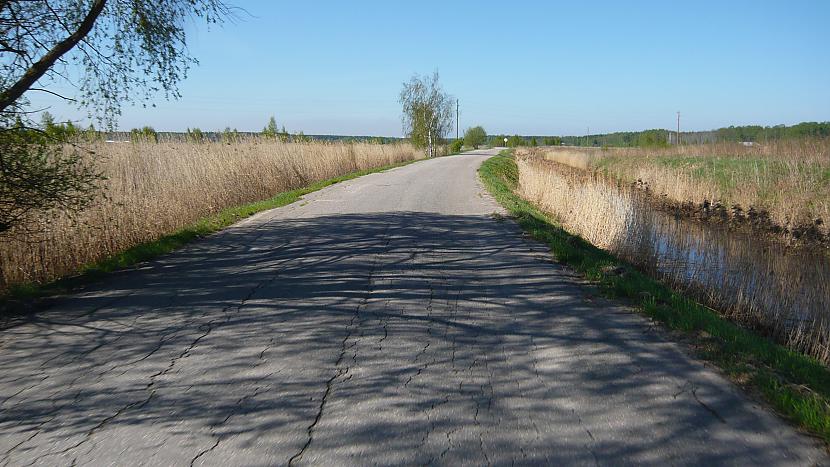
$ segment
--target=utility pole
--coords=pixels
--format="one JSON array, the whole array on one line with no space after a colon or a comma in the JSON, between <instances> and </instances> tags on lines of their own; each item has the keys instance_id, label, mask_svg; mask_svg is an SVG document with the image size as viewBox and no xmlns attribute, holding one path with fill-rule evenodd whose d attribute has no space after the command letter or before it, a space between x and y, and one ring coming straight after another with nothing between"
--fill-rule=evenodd
<instances>
[{"instance_id":1,"label":"utility pole","mask_svg":"<svg viewBox=\"0 0 830 467\"><path fill-rule=\"evenodd\" d=\"M460 127L459 118L459 101L457 98L456 103L456 138L458 141L459 137L459 125Z\"/></svg>"},{"instance_id":2,"label":"utility pole","mask_svg":"<svg viewBox=\"0 0 830 467\"><path fill-rule=\"evenodd\" d=\"M680 128L680 113L678 110L677 115L677 128L676 139L678 147L681 143Z\"/></svg>"}]
</instances>

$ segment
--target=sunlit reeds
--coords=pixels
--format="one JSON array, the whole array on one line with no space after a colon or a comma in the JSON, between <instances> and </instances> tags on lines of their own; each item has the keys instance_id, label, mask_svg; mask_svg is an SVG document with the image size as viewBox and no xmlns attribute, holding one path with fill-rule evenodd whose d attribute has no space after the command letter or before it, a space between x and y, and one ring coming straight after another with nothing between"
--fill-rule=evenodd
<instances>
[{"instance_id":1,"label":"sunlit reeds","mask_svg":"<svg viewBox=\"0 0 830 467\"><path fill-rule=\"evenodd\" d=\"M13 231L0 240L0 289L19 283L48 281L76 272L82 267L141 243L151 241L228 207L269 198L275 194L348 173L420 158L424 155L408 144L331 143L318 142L284 143L277 140L252 138L246 141L231 143L96 143L86 146L94 152L97 165L107 177L102 195L92 207L73 219L61 214L44 216L34 221L40 223L42 235L22 238Z\"/></svg>"},{"instance_id":2,"label":"sunlit reeds","mask_svg":"<svg viewBox=\"0 0 830 467\"><path fill-rule=\"evenodd\" d=\"M830 235L830 139L804 139L779 141L750 145L727 143L689 145L655 148L548 148L535 150L537 156L577 168L599 171L625 183L639 182L657 195L664 195L669 201L696 206L721 204L728 215L745 214L751 210L770 220L774 225L792 233L812 228L825 236Z\"/></svg>"},{"instance_id":3,"label":"sunlit reeds","mask_svg":"<svg viewBox=\"0 0 830 467\"><path fill-rule=\"evenodd\" d=\"M519 191L522 196L553 216L569 231L629 262L682 290L734 320L769 335L781 343L826 362L830 361L830 263L824 255L795 250L743 233L737 233L675 217L655 209L644 193L600 173L581 170L533 157L519 157L517 161L519 173Z\"/></svg>"}]
</instances>

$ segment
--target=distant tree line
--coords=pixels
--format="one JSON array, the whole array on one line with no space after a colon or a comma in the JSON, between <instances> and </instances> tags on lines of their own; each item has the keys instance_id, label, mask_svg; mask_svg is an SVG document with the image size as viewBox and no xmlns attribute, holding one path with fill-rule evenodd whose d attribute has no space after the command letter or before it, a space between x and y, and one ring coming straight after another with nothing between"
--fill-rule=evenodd
<instances>
[{"instance_id":1,"label":"distant tree line","mask_svg":"<svg viewBox=\"0 0 830 467\"><path fill-rule=\"evenodd\" d=\"M127 132L121 131L97 131L91 123L86 130L69 121L65 122L55 122L53 117L47 112L43 112L41 127L46 135L57 141L76 142L81 140L86 141L112 141L149 142L153 143L164 142L179 142L202 143L212 142L235 143L252 138L278 139L285 142L335 141L350 143L390 144L395 142L402 141L403 138L371 136L311 135L306 135L301 131L297 133L289 133L284 126L279 129L273 116L261 132L241 131L227 127L223 130L209 131L202 130L198 127L188 128L183 132L156 131L152 126L144 126L140 128L134 128Z\"/></svg>"},{"instance_id":2,"label":"distant tree line","mask_svg":"<svg viewBox=\"0 0 830 467\"><path fill-rule=\"evenodd\" d=\"M789 139L809 137L830 137L830 122L803 122L798 124L790 126L781 125L769 126L732 126L716 130L717 139L721 141L744 142L760 142L772 140Z\"/></svg>"},{"instance_id":3,"label":"distant tree line","mask_svg":"<svg viewBox=\"0 0 830 467\"><path fill-rule=\"evenodd\" d=\"M682 144L698 144L716 142L752 142L761 143L769 141L810 137L826 138L830 136L830 122L803 122L792 126L781 125L769 126L750 125L746 126L732 126L709 131L681 132L680 139ZM551 146L563 145L589 147L662 147L677 144L677 136L675 131L663 129L650 129L650 130L601 134L561 136L508 136L507 147L546 145ZM487 142L492 146L504 146L505 135L491 135Z\"/></svg>"},{"instance_id":4,"label":"distant tree line","mask_svg":"<svg viewBox=\"0 0 830 467\"><path fill-rule=\"evenodd\" d=\"M565 136L561 138L562 143L571 146L577 146L600 147L606 146L621 147L656 147L669 145L671 141L671 136L669 130L657 129L653 129L636 132L618 132L607 134L598 134L578 136Z\"/></svg>"},{"instance_id":5,"label":"distant tree line","mask_svg":"<svg viewBox=\"0 0 830 467\"><path fill-rule=\"evenodd\" d=\"M514 147L534 147L543 145L548 146L559 146L562 142L562 138L557 136L531 136L509 135L499 134L501 135L491 135L488 139L487 144L492 147L500 147L505 146L513 148Z\"/></svg>"}]
</instances>

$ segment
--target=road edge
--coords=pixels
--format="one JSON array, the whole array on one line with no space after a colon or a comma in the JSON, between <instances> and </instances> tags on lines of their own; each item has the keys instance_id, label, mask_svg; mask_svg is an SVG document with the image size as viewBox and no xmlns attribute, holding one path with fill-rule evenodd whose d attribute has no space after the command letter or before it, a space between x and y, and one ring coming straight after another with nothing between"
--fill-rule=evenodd
<instances>
[{"instance_id":1,"label":"road edge","mask_svg":"<svg viewBox=\"0 0 830 467\"><path fill-rule=\"evenodd\" d=\"M764 402L766 406L804 432L821 440L826 451L830 448L830 371L815 360L787 349L735 324L716 314L714 310L701 305L642 273L632 266L565 230L549 216L516 194L515 189L518 184L518 173L514 158L503 152L484 161L478 171L482 183L495 201L507 210L523 231L549 247L554 258L597 287L601 294L607 298L624 301L633 310L648 317L668 330L671 340L680 340L689 347L695 357L716 366L727 378L749 395ZM623 268L624 274L606 273Z\"/></svg>"}]
</instances>

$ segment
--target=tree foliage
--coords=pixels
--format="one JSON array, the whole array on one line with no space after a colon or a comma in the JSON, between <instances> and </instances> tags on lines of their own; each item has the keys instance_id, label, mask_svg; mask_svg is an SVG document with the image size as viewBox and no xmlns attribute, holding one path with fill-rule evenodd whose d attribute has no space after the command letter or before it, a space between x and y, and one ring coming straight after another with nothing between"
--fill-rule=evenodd
<instances>
[{"instance_id":1,"label":"tree foliage","mask_svg":"<svg viewBox=\"0 0 830 467\"><path fill-rule=\"evenodd\" d=\"M479 126L469 128L465 131L464 136L464 145L468 147L477 148L485 144L487 140L487 134L483 127Z\"/></svg>"},{"instance_id":2,"label":"tree foliage","mask_svg":"<svg viewBox=\"0 0 830 467\"><path fill-rule=\"evenodd\" d=\"M597 147L610 146L633 147L657 147L669 145L670 131L662 129L653 129L636 132L619 132L607 134L598 134L575 136L565 136L560 139L565 145L574 146L582 146Z\"/></svg>"},{"instance_id":3,"label":"tree foliage","mask_svg":"<svg viewBox=\"0 0 830 467\"><path fill-rule=\"evenodd\" d=\"M47 135L45 131L28 129L22 126L0 129L0 234L22 225L35 214L55 210L76 211L86 207L94 200L97 184L103 177L88 160L88 153L75 149L66 149L55 143L53 136ZM27 234L44 226L30 225L18 233Z\"/></svg>"},{"instance_id":4,"label":"tree foliage","mask_svg":"<svg viewBox=\"0 0 830 467\"><path fill-rule=\"evenodd\" d=\"M293 135L289 134L284 125L280 130L277 124L274 116L271 116L267 124L262 130L261 135L266 138L274 139L278 139L282 142L287 142L292 141L301 142L311 140L303 134Z\"/></svg>"},{"instance_id":5,"label":"tree foliage","mask_svg":"<svg viewBox=\"0 0 830 467\"><path fill-rule=\"evenodd\" d=\"M274 116L271 116L267 124L263 129L261 133L263 137L268 138L276 138L279 131L276 121Z\"/></svg>"},{"instance_id":6,"label":"tree foliage","mask_svg":"<svg viewBox=\"0 0 830 467\"><path fill-rule=\"evenodd\" d=\"M49 139L56 141L68 141L76 139L82 131L70 121L63 123L56 123L52 115L48 112L43 112L41 115L41 128Z\"/></svg>"},{"instance_id":7,"label":"tree foliage","mask_svg":"<svg viewBox=\"0 0 830 467\"><path fill-rule=\"evenodd\" d=\"M29 120L28 97L33 92L49 93L74 102L111 127L123 103L140 101L145 104L153 96L161 92L166 98L178 98L178 83L186 77L188 69L195 61L187 51L185 29L187 21L197 17L214 24L229 15L229 8L219 0L0 0L0 152L0 235L32 217L35 212L46 212L56 209L71 211L84 208L94 197L99 177L92 167L92 160L76 148L67 151L66 146L81 133L72 123L56 124L48 114L40 126ZM73 96L62 96L56 90L59 84L75 89ZM140 131L135 136L155 138L155 132Z\"/></svg>"},{"instance_id":8,"label":"tree foliage","mask_svg":"<svg viewBox=\"0 0 830 467\"><path fill-rule=\"evenodd\" d=\"M517 135L515 135L508 137L507 146L508 147L513 148L527 145L525 141L521 136Z\"/></svg>"},{"instance_id":9,"label":"tree foliage","mask_svg":"<svg viewBox=\"0 0 830 467\"><path fill-rule=\"evenodd\" d=\"M717 139L721 141L742 142L760 142L772 140L789 139L811 137L830 137L830 122L803 122L798 124L790 126L781 125L771 126L732 126L716 130Z\"/></svg>"},{"instance_id":10,"label":"tree foliage","mask_svg":"<svg viewBox=\"0 0 830 467\"><path fill-rule=\"evenodd\" d=\"M240 141L240 135L238 130L234 128L226 127L221 133L221 139L223 143L228 144L236 143Z\"/></svg>"},{"instance_id":11,"label":"tree foliage","mask_svg":"<svg viewBox=\"0 0 830 467\"><path fill-rule=\"evenodd\" d=\"M444 92L439 82L439 76L436 71L431 77L415 75L409 81L404 83L399 98L402 108L402 120L404 133L416 147L427 148L428 157L434 157L436 153L436 146L444 142L444 137L453 129L454 102L451 96Z\"/></svg>"},{"instance_id":12,"label":"tree foliage","mask_svg":"<svg viewBox=\"0 0 830 467\"><path fill-rule=\"evenodd\" d=\"M186 132L187 140L190 142L198 144L205 141L205 136L203 132L200 128L196 127L197 128L187 128Z\"/></svg>"},{"instance_id":13,"label":"tree foliage","mask_svg":"<svg viewBox=\"0 0 830 467\"><path fill-rule=\"evenodd\" d=\"M132 142L136 143L141 142L147 142L158 143L158 134L155 129L149 126L145 126L139 129L137 128L132 129L130 133L130 137Z\"/></svg>"},{"instance_id":14,"label":"tree foliage","mask_svg":"<svg viewBox=\"0 0 830 467\"><path fill-rule=\"evenodd\" d=\"M681 143L686 144L693 144L717 142L755 142L762 143L766 141L806 138L825 138L830 137L830 122L804 122L789 126L782 125L768 126L753 125L741 126L731 126L714 130L687 132L681 132ZM561 138L565 144L578 146L657 147L676 143L675 131L663 129L652 129L643 131L625 132L618 132L585 136L566 136Z\"/></svg>"},{"instance_id":15,"label":"tree foliage","mask_svg":"<svg viewBox=\"0 0 830 467\"><path fill-rule=\"evenodd\" d=\"M139 100L146 101L159 91L167 97L178 97L178 83L186 77L188 69L195 61L189 54L186 45L185 24L192 17L202 18L211 24L221 21L230 11L220 0L6 0L0 2L0 113L21 112L27 104L25 95L30 92L50 92L49 85L60 83L77 85L77 103L108 122L119 114L121 103Z\"/></svg>"}]
</instances>

